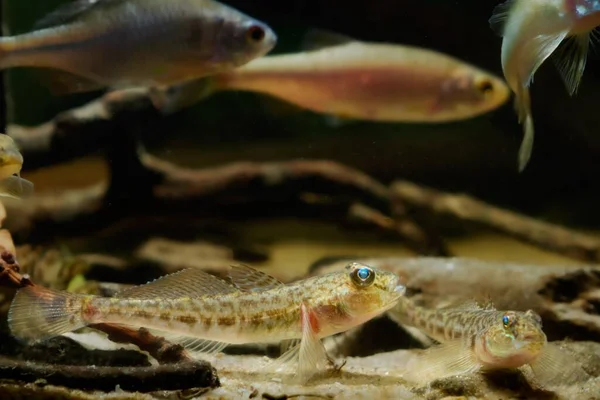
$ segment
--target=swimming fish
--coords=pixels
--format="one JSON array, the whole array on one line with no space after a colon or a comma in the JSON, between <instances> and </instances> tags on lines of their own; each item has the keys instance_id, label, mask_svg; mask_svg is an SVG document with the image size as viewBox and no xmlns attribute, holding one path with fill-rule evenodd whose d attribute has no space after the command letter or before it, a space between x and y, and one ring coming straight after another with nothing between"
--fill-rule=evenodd
<instances>
[{"instance_id":1,"label":"swimming fish","mask_svg":"<svg viewBox=\"0 0 600 400\"><path fill-rule=\"evenodd\" d=\"M409 298L401 297L396 307L387 313L399 323L414 326L442 344L428 349L407 374L413 374L415 379L431 379L426 374L433 373L436 379L447 375L455 375L497 369L514 369L528 365L540 385L565 383L587 376L583 369L555 344L547 342L547 338L542 329L541 317L531 310L525 312L496 310L490 303L483 307L473 303L466 303L459 306L436 309L429 309L418 306Z\"/></svg>"},{"instance_id":2,"label":"swimming fish","mask_svg":"<svg viewBox=\"0 0 600 400\"><path fill-rule=\"evenodd\" d=\"M385 122L401 122L436 123L467 119L495 109L508 100L510 91L502 79L448 55L422 48L386 43L372 43L359 41L339 34L317 31L306 36L311 50L296 53L268 56L256 59L240 68L215 75L205 79L172 87L165 93L155 95L157 108L168 114L187 106L218 91L249 91L268 95L292 104L300 108L349 120L363 120Z\"/></svg>"},{"instance_id":3,"label":"swimming fish","mask_svg":"<svg viewBox=\"0 0 600 400\"><path fill-rule=\"evenodd\" d=\"M229 344L259 343L282 341L282 348L289 349L268 368L280 370L298 360L297 375L300 382L305 382L330 361L320 339L362 324L391 308L404 293L404 288L395 274L379 270L357 263L351 263L342 271L299 281L286 285L269 275L246 266L232 266L227 281L197 269L187 269L164 277L144 285L124 290L113 297L102 297L57 291L37 286L20 289L11 304L8 319L12 335L24 340L35 341L66 333L91 324L105 322L146 328L188 349L210 353L219 352Z\"/></svg>"},{"instance_id":4,"label":"swimming fish","mask_svg":"<svg viewBox=\"0 0 600 400\"><path fill-rule=\"evenodd\" d=\"M593 36L593 30L600 25L600 0L510 0L497 6L489 22L492 28L503 37L501 55L502 68L508 84L516 96L515 105L520 122L524 127L524 137L519 151L518 164L519 171L523 171L530 159L534 140L534 124L532 115L529 87L538 68L551 56L561 75L569 94L573 95L578 89L586 64L588 49Z\"/></svg>"},{"instance_id":5,"label":"swimming fish","mask_svg":"<svg viewBox=\"0 0 600 400\"><path fill-rule=\"evenodd\" d=\"M16 144L12 138L5 134L0 134L0 197L7 197L19 199L33 194L33 183L19 176L24 161L22 156L18 149Z\"/></svg>"},{"instance_id":6,"label":"swimming fish","mask_svg":"<svg viewBox=\"0 0 600 400\"><path fill-rule=\"evenodd\" d=\"M270 51L276 43L276 35L267 25L232 8L213 0L76 0L60 7L37 23L33 32L0 39L0 69L15 67L37 67L54 70L49 85L56 93L68 93L88 91L104 87L157 86L177 83L239 66Z\"/></svg>"}]
</instances>

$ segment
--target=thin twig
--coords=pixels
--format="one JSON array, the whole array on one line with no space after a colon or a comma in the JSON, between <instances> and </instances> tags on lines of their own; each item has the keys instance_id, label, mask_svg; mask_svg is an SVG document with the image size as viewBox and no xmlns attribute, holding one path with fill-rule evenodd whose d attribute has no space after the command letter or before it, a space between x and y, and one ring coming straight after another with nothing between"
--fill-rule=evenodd
<instances>
[{"instance_id":1,"label":"thin twig","mask_svg":"<svg viewBox=\"0 0 600 400\"><path fill-rule=\"evenodd\" d=\"M600 239L553 224L545 222L523 215L496 207L465 195L450 194L420 186L410 182L400 181L392 184L392 201L399 201L412 207L426 210L437 215L444 215L453 217L463 221L490 228L501 233L507 234L517 239L557 253L569 257L589 262L600 262Z\"/></svg>"}]
</instances>

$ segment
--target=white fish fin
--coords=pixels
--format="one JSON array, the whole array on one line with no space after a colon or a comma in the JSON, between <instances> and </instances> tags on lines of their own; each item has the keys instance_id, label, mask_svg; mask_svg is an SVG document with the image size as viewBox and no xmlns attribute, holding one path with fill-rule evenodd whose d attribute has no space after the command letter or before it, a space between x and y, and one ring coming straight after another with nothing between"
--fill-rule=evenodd
<instances>
[{"instance_id":1,"label":"white fish fin","mask_svg":"<svg viewBox=\"0 0 600 400\"><path fill-rule=\"evenodd\" d=\"M285 340L281 341L280 346L280 354L282 355L286 353L291 349L299 345L301 340L299 339L288 339L290 340Z\"/></svg>"},{"instance_id":2,"label":"white fish fin","mask_svg":"<svg viewBox=\"0 0 600 400\"><path fill-rule=\"evenodd\" d=\"M408 366L407 378L412 380L429 382L433 380L455 375L460 375L472 373L481 369L481 365L472 349L468 348L463 340L459 339L429 348L415 358Z\"/></svg>"},{"instance_id":3,"label":"white fish fin","mask_svg":"<svg viewBox=\"0 0 600 400\"><path fill-rule=\"evenodd\" d=\"M300 344L297 376L300 382L306 382L316 373L323 370L327 366L329 359L325 349L319 338L316 334L316 328L313 324L312 311L304 304L301 305L302 323L302 338Z\"/></svg>"},{"instance_id":4,"label":"white fish fin","mask_svg":"<svg viewBox=\"0 0 600 400\"><path fill-rule=\"evenodd\" d=\"M1 181L0 182L0 197L6 197L13 198L17 199L26 198L32 195L34 191L34 187L33 183L29 181L18 176L11 176Z\"/></svg>"},{"instance_id":5,"label":"white fish fin","mask_svg":"<svg viewBox=\"0 0 600 400\"><path fill-rule=\"evenodd\" d=\"M558 48L551 58L559 71L569 94L572 95L576 93L580 83L585 69L590 41L590 34L586 33L567 38Z\"/></svg>"},{"instance_id":6,"label":"white fish fin","mask_svg":"<svg viewBox=\"0 0 600 400\"><path fill-rule=\"evenodd\" d=\"M64 24L74 20L91 9L99 5L104 5L108 3L118 3L124 0L75 0L60 6L36 22L33 27L33 30L38 30Z\"/></svg>"},{"instance_id":7,"label":"white fish fin","mask_svg":"<svg viewBox=\"0 0 600 400\"><path fill-rule=\"evenodd\" d=\"M530 365L537 381L543 386L552 386L567 385L590 378L589 374L584 370L574 355L569 353L553 343L547 343L539 355Z\"/></svg>"},{"instance_id":8,"label":"white fish fin","mask_svg":"<svg viewBox=\"0 0 600 400\"><path fill-rule=\"evenodd\" d=\"M326 125L327 125L333 128L341 128L343 127L357 122L357 120L351 118L338 116L334 115L326 115L322 118L324 118Z\"/></svg>"},{"instance_id":9,"label":"white fish fin","mask_svg":"<svg viewBox=\"0 0 600 400\"><path fill-rule=\"evenodd\" d=\"M285 284L276 278L270 275L246 265L232 265L229 270L228 277L237 288L243 291L248 291L267 290L278 286L282 286Z\"/></svg>"},{"instance_id":10,"label":"white fish fin","mask_svg":"<svg viewBox=\"0 0 600 400\"><path fill-rule=\"evenodd\" d=\"M164 298L199 297L204 295L230 293L238 290L234 286L223 280L215 276L194 268L190 268L164 276L146 284L123 290L117 293L114 297L125 298L147 299Z\"/></svg>"},{"instance_id":11,"label":"white fish fin","mask_svg":"<svg viewBox=\"0 0 600 400\"><path fill-rule=\"evenodd\" d=\"M357 40L351 37L341 34L321 29L310 29L305 35L301 47L302 51L314 51L325 48L343 45L353 42L357 42Z\"/></svg>"},{"instance_id":12,"label":"white fish fin","mask_svg":"<svg viewBox=\"0 0 600 400\"><path fill-rule=\"evenodd\" d=\"M18 338L27 341L38 341L56 336L84 327L86 324L81 315L81 303L76 300L82 296L62 291L58 291L37 286L23 288L18 291L13 300L8 313L8 324L13 335Z\"/></svg>"},{"instance_id":13,"label":"white fish fin","mask_svg":"<svg viewBox=\"0 0 600 400\"><path fill-rule=\"evenodd\" d=\"M106 89L106 85L94 80L90 79L71 73L55 69L44 68L42 69L37 69L35 72L38 76L41 83L50 90L53 94L58 96L62 95L88 92Z\"/></svg>"},{"instance_id":14,"label":"white fish fin","mask_svg":"<svg viewBox=\"0 0 600 400\"><path fill-rule=\"evenodd\" d=\"M509 16L511 10L517 0L508 0L503 3L496 6L493 11L492 15L489 20L490 28L499 36L504 36L504 30L506 22Z\"/></svg>"},{"instance_id":15,"label":"white fish fin","mask_svg":"<svg viewBox=\"0 0 600 400\"><path fill-rule=\"evenodd\" d=\"M152 87L149 91L149 96L155 108L160 111L163 115L170 115L189 107L202 100L211 96L216 90L215 80L211 77L207 77L193 80L179 84L165 87Z\"/></svg>"},{"instance_id":16,"label":"white fish fin","mask_svg":"<svg viewBox=\"0 0 600 400\"><path fill-rule=\"evenodd\" d=\"M529 114L526 115L523 123L524 129L524 135L523 140L520 147L518 155L518 171L521 172L525 169L531 157L534 141L534 128L533 119L528 109Z\"/></svg>"},{"instance_id":17,"label":"white fish fin","mask_svg":"<svg viewBox=\"0 0 600 400\"><path fill-rule=\"evenodd\" d=\"M306 383L312 376L325 368L329 362L329 358L323 345L317 336L313 325L311 321L311 312L306 305L301 304L302 316L302 338L299 344L291 348L276 360L268 364L265 369L270 372L285 372L290 371L292 366L297 363L297 367L295 375L295 380L302 384Z\"/></svg>"},{"instance_id":18,"label":"white fish fin","mask_svg":"<svg viewBox=\"0 0 600 400\"><path fill-rule=\"evenodd\" d=\"M522 85L528 87L531 83L535 73L547 58L552 55L568 35L568 31L564 31L545 35L538 35L526 42L522 49L521 54L531 60L527 65L528 67L528 76L520 76Z\"/></svg>"}]
</instances>

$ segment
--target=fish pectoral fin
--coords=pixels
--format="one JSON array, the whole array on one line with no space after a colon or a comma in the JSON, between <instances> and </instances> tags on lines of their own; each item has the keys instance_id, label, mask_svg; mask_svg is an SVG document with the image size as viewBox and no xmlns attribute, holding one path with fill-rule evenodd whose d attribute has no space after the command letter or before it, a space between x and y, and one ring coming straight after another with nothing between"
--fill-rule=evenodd
<instances>
[{"instance_id":1,"label":"fish pectoral fin","mask_svg":"<svg viewBox=\"0 0 600 400\"><path fill-rule=\"evenodd\" d=\"M36 71L41 83L45 86L55 95L62 95L95 91L105 89L106 85L94 80L90 79L74 74L60 70L45 68Z\"/></svg>"},{"instance_id":2,"label":"fish pectoral fin","mask_svg":"<svg viewBox=\"0 0 600 400\"><path fill-rule=\"evenodd\" d=\"M192 80L179 84L162 87L151 87L149 90L149 96L155 108L160 111L163 115L170 115L189 107L202 100L209 97L217 90L214 79L211 76L198 79Z\"/></svg>"},{"instance_id":3,"label":"fish pectoral fin","mask_svg":"<svg viewBox=\"0 0 600 400\"><path fill-rule=\"evenodd\" d=\"M20 199L30 197L34 192L34 187L33 183L29 181L18 176L13 175L1 181L0 182L0 197L7 197L16 199Z\"/></svg>"},{"instance_id":4,"label":"fish pectoral fin","mask_svg":"<svg viewBox=\"0 0 600 400\"><path fill-rule=\"evenodd\" d=\"M474 351L466 345L463 340L454 340L449 342L426 349L421 355L417 356L408 366L407 378L412 380L428 382L434 379L438 379L454 375L460 375L472 373L481 369L481 365L478 361Z\"/></svg>"},{"instance_id":5,"label":"fish pectoral fin","mask_svg":"<svg viewBox=\"0 0 600 400\"><path fill-rule=\"evenodd\" d=\"M294 345L276 360L267 365L265 369L270 372L288 372L295 363L297 367L294 379L298 382L302 384L306 383L311 377L331 364L331 359L329 358L323 345L318 337L314 320L314 315L310 309L303 303L301 307L302 331L302 337L299 344Z\"/></svg>"},{"instance_id":6,"label":"fish pectoral fin","mask_svg":"<svg viewBox=\"0 0 600 400\"><path fill-rule=\"evenodd\" d=\"M329 47L339 46L354 42L357 42L357 40L349 36L326 30L318 29L309 29L305 35L300 48L304 51L314 51Z\"/></svg>"},{"instance_id":7,"label":"fish pectoral fin","mask_svg":"<svg viewBox=\"0 0 600 400\"><path fill-rule=\"evenodd\" d=\"M560 45L555 53L551 57L563 80L569 94L572 95L576 93L582 78L585 69L590 42L590 33L579 34L568 38Z\"/></svg>"},{"instance_id":8,"label":"fish pectoral fin","mask_svg":"<svg viewBox=\"0 0 600 400\"><path fill-rule=\"evenodd\" d=\"M242 291L265 290L280 286L284 286L284 283L272 276L249 266L239 264L241 265L231 265L227 276L235 286Z\"/></svg>"},{"instance_id":9,"label":"fish pectoral fin","mask_svg":"<svg viewBox=\"0 0 600 400\"><path fill-rule=\"evenodd\" d=\"M591 378L589 374L584 370L574 354L570 354L565 350L561 349L557 344L550 342L542 350L540 354L534 361L529 364L535 376L536 381L543 386L557 386L570 384Z\"/></svg>"},{"instance_id":10,"label":"fish pectoral fin","mask_svg":"<svg viewBox=\"0 0 600 400\"><path fill-rule=\"evenodd\" d=\"M280 354L282 355L286 353L291 349L299 345L301 340L299 339L288 339L290 340L285 340L281 341L280 346Z\"/></svg>"},{"instance_id":11,"label":"fish pectoral fin","mask_svg":"<svg viewBox=\"0 0 600 400\"><path fill-rule=\"evenodd\" d=\"M358 121L349 117L345 117L336 115L325 115L324 118L326 125L327 125L333 128L342 128L356 122Z\"/></svg>"},{"instance_id":12,"label":"fish pectoral fin","mask_svg":"<svg viewBox=\"0 0 600 400\"><path fill-rule=\"evenodd\" d=\"M114 297L125 298L145 299L168 298L182 298L186 297L195 298L205 295L220 294L238 291L235 287L224 280L201 270L193 268L189 268L162 277L143 285L123 290L117 293Z\"/></svg>"},{"instance_id":13,"label":"fish pectoral fin","mask_svg":"<svg viewBox=\"0 0 600 400\"><path fill-rule=\"evenodd\" d=\"M503 3L496 6L493 11L492 15L489 20L490 28L499 36L504 36L504 30L506 22L509 16L510 12L516 1L517 0L508 0Z\"/></svg>"}]
</instances>

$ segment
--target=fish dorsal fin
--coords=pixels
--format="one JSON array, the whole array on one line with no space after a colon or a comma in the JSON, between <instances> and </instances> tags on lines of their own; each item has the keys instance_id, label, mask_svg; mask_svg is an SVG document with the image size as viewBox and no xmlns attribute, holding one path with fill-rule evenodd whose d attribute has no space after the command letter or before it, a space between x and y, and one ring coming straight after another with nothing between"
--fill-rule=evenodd
<instances>
[{"instance_id":1,"label":"fish dorsal fin","mask_svg":"<svg viewBox=\"0 0 600 400\"><path fill-rule=\"evenodd\" d=\"M357 40L345 35L325 30L317 29L311 29L305 35L301 47L305 51L314 51L329 47L339 46L354 42L357 42Z\"/></svg>"},{"instance_id":2,"label":"fish dorsal fin","mask_svg":"<svg viewBox=\"0 0 600 400\"><path fill-rule=\"evenodd\" d=\"M563 42L553 54L551 58L562 78L569 94L572 95L576 93L582 78L585 69L590 41L590 33L583 34L569 37L563 41Z\"/></svg>"},{"instance_id":3,"label":"fish dorsal fin","mask_svg":"<svg viewBox=\"0 0 600 400\"><path fill-rule=\"evenodd\" d=\"M60 6L34 23L33 30L38 30L60 25L68 23L80 17L91 10L95 9L99 6L104 6L108 4L121 2L124 0L75 0Z\"/></svg>"},{"instance_id":4,"label":"fish dorsal fin","mask_svg":"<svg viewBox=\"0 0 600 400\"><path fill-rule=\"evenodd\" d=\"M107 87L105 85L97 81L64 71L53 69L40 69L35 72L39 78L41 83L49 89L53 94L58 96L63 95L101 90Z\"/></svg>"},{"instance_id":5,"label":"fish dorsal fin","mask_svg":"<svg viewBox=\"0 0 600 400\"><path fill-rule=\"evenodd\" d=\"M496 6L493 11L492 15L489 19L490 28L499 36L504 36L504 31L505 25L511 10L516 0L508 0L503 3Z\"/></svg>"},{"instance_id":6,"label":"fish dorsal fin","mask_svg":"<svg viewBox=\"0 0 600 400\"><path fill-rule=\"evenodd\" d=\"M196 298L205 295L229 293L236 291L236 288L227 282L215 276L198 269L190 268L159 278L144 285L138 286L121 291L115 295L115 297L124 298L146 299L165 298L176 298L187 297Z\"/></svg>"},{"instance_id":7,"label":"fish dorsal fin","mask_svg":"<svg viewBox=\"0 0 600 400\"><path fill-rule=\"evenodd\" d=\"M13 175L1 181L0 182L0 197L6 197L18 199L26 198L31 196L34 191L34 187L33 183L29 181L18 176Z\"/></svg>"},{"instance_id":8,"label":"fish dorsal fin","mask_svg":"<svg viewBox=\"0 0 600 400\"><path fill-rule=\"evenodd\" d=\"M482 307L475 301L463 301L463 302L447 305L441 308L441 309L445 310L460 311L476 311L486 309Z\"/></svg>"},{"instance_id":9,"label":"fish dorsal fin","mask_svg":"<svg viewBox=\"0 0 600 400\"><path fill-rule=\"evenodd\" d=\"M245 265L232 265L229 270L228 277L237 288L243 291L259 291L271 289L278 286L282 286L285 284L272 276L260 271Z\"/></svg>"}]
</instances>

